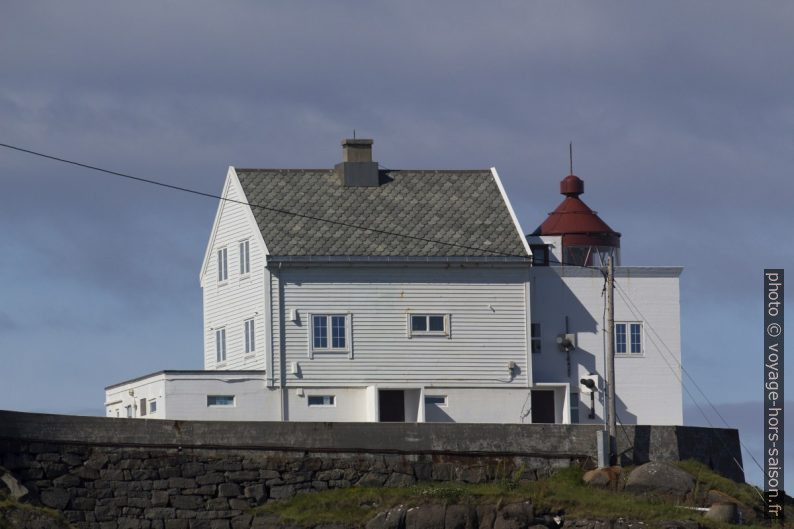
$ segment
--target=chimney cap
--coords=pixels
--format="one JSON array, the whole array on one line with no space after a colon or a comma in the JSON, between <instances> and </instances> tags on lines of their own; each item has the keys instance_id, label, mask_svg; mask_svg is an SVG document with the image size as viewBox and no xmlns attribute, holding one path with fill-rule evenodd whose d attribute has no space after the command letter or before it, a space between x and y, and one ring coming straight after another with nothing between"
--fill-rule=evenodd
<instances>
[{"instance_id":1,"label":"chimney cap","mask_svg":"<svg viewBox=\"0 0 794 529\"><path fill-rule=\"evenodd\" d=\"M342 146L352 145L365 146L371 146L375 141L371 139L344 139L341 143Z\"/></svg>"}]
</instances>

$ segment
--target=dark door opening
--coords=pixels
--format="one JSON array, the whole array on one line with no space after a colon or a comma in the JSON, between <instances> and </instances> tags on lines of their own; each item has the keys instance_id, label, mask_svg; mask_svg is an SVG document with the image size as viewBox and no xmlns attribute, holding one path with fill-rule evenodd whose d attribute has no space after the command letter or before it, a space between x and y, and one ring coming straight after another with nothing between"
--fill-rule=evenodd
<instances>
[{"instance_id":1,"label":"dark door opening","mask_svg":"<svg viewBox=\"0 0 794 529\"><path fill-rule=\"evenodd\" d=\"M554 390L531 390L531 403L532 423L555 423Z\"/></svg>"},{"instance_id":2,"label":"dark door opening","mask_svg":"<svg viewBox=\"0 0 794 529\"><path fill-rule=\"evenodd\" d=\"M405 396L403 390L379 390L379 412L380 422L405 422Z\"/></svg>"}]
</instances>

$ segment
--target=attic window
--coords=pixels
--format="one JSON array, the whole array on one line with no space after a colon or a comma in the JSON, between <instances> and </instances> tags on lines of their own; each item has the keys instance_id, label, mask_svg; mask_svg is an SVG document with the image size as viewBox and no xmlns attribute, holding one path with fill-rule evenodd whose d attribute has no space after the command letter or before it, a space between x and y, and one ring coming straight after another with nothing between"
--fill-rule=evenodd
<instances>
[{"instance_id":1,"label":"attic window","mask_svg":"<svg viewBox=\"0 0 794 529\"><path fill-rule=\"evenodd\" d=\"M217 259L218 281L221 282L228 280L228 271L227 248L226 247L220 248L217 253Z\"/></svg>"}]
</instances>

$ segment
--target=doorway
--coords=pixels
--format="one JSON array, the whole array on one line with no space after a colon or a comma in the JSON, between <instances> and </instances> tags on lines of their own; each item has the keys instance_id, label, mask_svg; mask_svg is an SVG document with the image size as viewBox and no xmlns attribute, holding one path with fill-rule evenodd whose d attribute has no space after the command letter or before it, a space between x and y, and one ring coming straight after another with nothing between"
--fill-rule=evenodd
<instances>
[{"instance_id":1,"label":"doorway","mask_svg":"<svg viewBox=\"0 0 794 529\"><path fill-rule=\"evenodd\" d=\"M531 407L532 423L555 423L555 394L554 390L533 390L531 392Z\"/></svg>"},{"instance_id":2,"label":"doorway","mask_svg":"<svg viewBox=\"0 0 794 529\"><path fill-rule=\"evenodd\" d=\"M380 422L405 422L405 394L404 390L379 390L379 418Z\"/></svg>"}]
</instances>

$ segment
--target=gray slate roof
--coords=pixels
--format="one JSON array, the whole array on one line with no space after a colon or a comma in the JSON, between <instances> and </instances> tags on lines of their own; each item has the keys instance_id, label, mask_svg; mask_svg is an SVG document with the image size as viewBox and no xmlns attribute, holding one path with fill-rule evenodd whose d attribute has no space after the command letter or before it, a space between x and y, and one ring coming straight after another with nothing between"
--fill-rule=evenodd
<instances>
[{"instance_id":1,"label":"gray slate roof","mask_svg":"<svg viewBox=\"0 0 794 529\"><path fill-rule=\"evenodd\" d=\"M252 209L271 256L322 256L421 257L484 256L489 257L526 256L521 239L490 170L446 171L381 171L379 187L343 187L334 170L268 169L236 169L238 176L249 203L377 230L373 231L310 219L254 207ZM423 241L418 238L447 242L460 246ZM382 232L392 232L417 238L412 238Z\"/></svg>"}]
</instances>

